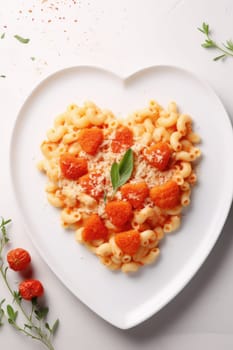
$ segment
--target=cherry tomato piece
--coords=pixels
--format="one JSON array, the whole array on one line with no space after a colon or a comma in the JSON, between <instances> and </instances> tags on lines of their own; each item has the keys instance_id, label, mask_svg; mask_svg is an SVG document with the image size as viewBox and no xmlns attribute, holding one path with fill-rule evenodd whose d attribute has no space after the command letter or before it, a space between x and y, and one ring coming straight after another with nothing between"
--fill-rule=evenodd
<instances>
[{"instance_id":1,"label":"cherry tomato piece","mask_svg":"<svg viewBox=\"0 0 233 350\"><path fill-rule=\"evenodd\" d=\"M171 180L161 185L158 185L154 187L150 190L150 197L157 207L164 209L171 209L175 207L180 204L180 189L176 182Z\"/></svg>"},{"instance_id":2,"label":"cherry tomato piece","mask_svg":"<svg viewBox=\"0 0 233 350\"><path fill-rule=\"evenodd\" d=\"M22 298L26 300L30 300L33 298L42 296L44 292L44 290L43 286L39 280L29 279L30 280L26 280L20 283L19 288L19 292Z\"/></svg>"},{"instance_id":3,"label":"cherry tomato piece","mask_svg":"<svg viewBox=\"0 0 233 350\"><path fill-rule=\"evenodd\" d=\"M107 203L105 209L106 212L110 220L115 226L120 227L124 226L127 222L132 219L133 213L131 204L127 201L123 201L117 200L116 201L112 201Z\"/></svg>"},{"instance_id":4,"label":"cherry tomato piece","mask_svg":"<svg viewBox=\"0 0 233 350\"><path fill-rule=\"evenodd\" d=\"M108 235L108 231L104 224L104 223L100 217L96 214L92 214L86 221L84 225L83 236L84 241L90 242L91 241L101 239L106 240Z\"/></svg>"},{"instance_id":5,"label":"cherry tomato piece","mask_svg":"<svg viewBox=\"0 0 233 350\"><path fill-rule=\"evenodd\" d=\"M134 230L128 230L130 231L122 232L120 233L115 236L115 241L118 246L122 251L124 253L132 256L133 255L136 253L140 246L140 233Z\"/></svg>"},{"instance_id":6,"label":"cherry tomato piece","mask_svg":"<svg viewBox=\"0 0 233 350\"><path fill-rule=\"evenodd\" d=\"M10 250L7 255L7 260L10 268L15 271L21 271L27 268L31 261L31 257L29 253L24 249L20 248L15 248L17 249Z\"/></svg>"},{"instance_id":7,"label":"cherry tomato piece","mask_svg":"<svg viewBox=\"0 0 233 350\"><path fill-rule=\"evenodd\" d=\"M94 128L80 130L82 131L79 133L78 141L81 146L82 149L87 153L91 155L95 155L97 152L99 147L103 141L104 137L103 136L103 131L100 129L96 127L92 127Z\"/></svg>"},{"instance_id":8,"label":"cherry tomato piece","mask_svg":"<svg viewBox=\"0 0 233 350\"><path fill-rule=\"evenodd\" d=\"M145 157L149 164L155 167L159 170L162 171L166 170L167 167L171 156L171 150L168 144L166 143L160 142L148 148L144 153Z\"/></svg>"},{"instance_id":9,"label":"cherry tomato piece","mask_svg":"<svg viewBox=\"0 0 233 350\"><path fill-rule=\"evenodd\" d=\"M118 153L129 148L133 145L133 134L131 130L127 127L122 127L117 130L114 138L112 141L111 147L113 152L114 153Z\"/></svg>"},{"instance_id":10,"label":"cherry tomato piece","mask_svg":"<svg viewBox=\"0 0 233 350\"><path fill-rule=\"evenodd\" d=\"M86 159L84 158L76 157L68 153L65 153L60 156L60 166L62 174L66 179L72 180L76 180L80 177L84 175L88 172L88 164Z\"/></svg>"}]
</instances>

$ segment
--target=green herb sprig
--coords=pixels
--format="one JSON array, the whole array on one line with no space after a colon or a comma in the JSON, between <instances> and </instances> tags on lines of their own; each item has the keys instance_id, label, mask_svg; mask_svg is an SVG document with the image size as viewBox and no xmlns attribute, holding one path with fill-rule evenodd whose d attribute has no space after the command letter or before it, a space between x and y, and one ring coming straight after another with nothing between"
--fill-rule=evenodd
<instances>
[{"instance_id":1,"label":"green herb sprig","mask_svg":"<svg viewBox=\"0 0 233 350\"><path fill-rule=\"evenodd\" d=\"M29 337L42 343L46 348L50 350L54 350L52 343L52 339L54 334L55 334L59 324L58 318L51 327L46 320L49 311L49 307L43 307L39 305L36 298L31 300L31 309L29 313L27 312L22 299L18 291L13 290L9 283L7 275L8 269L4 262L3 253L4 249L9 241L9 238L7 232L7 226L12 220L4 220L2 217L0 225L0 275L2 278L13 299L13 303L17 304L16 305L16 309L14 305L7 304L4 311L3 305L6 299L3 299L0 303L0 327L3 323L2 321L4 316L8 319L8 323L14 328L18 331ZM21 313L25 321L22 326L18 321L18 314Z\"/></svg>"},{"instance_id":2,"label":"green herb sprig","mask_svg":"<svg viewBox=\"0 0 233 350\"><path fill-rule=\"evenodd\" d=\"M134 165L134 161L133 152L131 148L129 148L125 153L123 157L119 163L115 162L112 164L110 174L113 191L112 197L114 197L118 189L128 181L132 174Z\"/></svg>"},{"instance_id":3,"label":"green herb sprig","mask_svg":"<svg viewBox=\"0 0 233 350\"><path fill-rule=\"evenodd\" d=\"M211 35L211 31L210 30L209 25L204 22L203 21L202 27L198 28L198 30L204 34L206 38L205 41L201 46L206 49L213 48L219 51L221 54L213 58L214 61L222 60L226 58L226 57L233 56L233 41L231 40L225 40L227 41L221 45L223 46L221 46L212 39L210 35Z\"/></svg>"},{"instance_id":4,"label":"green herb sprig","mask_svg":"<svg viewBox=\"0 0 233 350\"><path fill-rule=\"evenodd\" d=\"M29 43L30 39L28 38L24 38L18 35L14 35L14 38L18 40L20 42L24 44L25 44Z\"/></svg>"}]
</instances>

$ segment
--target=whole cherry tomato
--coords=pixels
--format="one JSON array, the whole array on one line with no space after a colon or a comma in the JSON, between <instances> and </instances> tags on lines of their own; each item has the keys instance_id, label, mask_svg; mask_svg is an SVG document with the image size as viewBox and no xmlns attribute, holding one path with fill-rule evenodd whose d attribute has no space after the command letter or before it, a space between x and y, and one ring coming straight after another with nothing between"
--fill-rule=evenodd
<instances>
[{"instance_id":1,"label":"whole cherry tomato","mask_svg":"<svg viewBox=\"0 0 233 350\"><path fill-rule=\"evenodd\" d=\"M15 271L21 271L27 268L31 261L31 257L29 253L24 249L20 248L15 248L17 249L10 250L7 255L7 260L10 267L12 269Z\"/></svg>"},{"instance_id":2,"label":"whole cherry tomato","mask_svg":"<svg viewBox=\"0 0 233 350\"><path fill-rule=\"evenodd\" d=\"M26 300L30 300L33 298L42 296L44 292L44 290L43 286L39 280L28 279L30 280L26 280L20 283L19 288L19 292L22 298Z\"/></svg>"}]
</instances>

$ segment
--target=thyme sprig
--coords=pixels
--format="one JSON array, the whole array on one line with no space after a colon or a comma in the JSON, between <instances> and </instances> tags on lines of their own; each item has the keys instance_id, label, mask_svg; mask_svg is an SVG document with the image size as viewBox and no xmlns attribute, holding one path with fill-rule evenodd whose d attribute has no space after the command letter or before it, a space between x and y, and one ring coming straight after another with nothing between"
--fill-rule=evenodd
<instances>
[{"instance_id":1,"label":"thyme sprig","mask_svg":"<svg viewBox=\"0 0 233 350\"><path fill-rule=\"evenodd\" d=\"M6 220L2 218L0 225L0 275L10 293L13 299L13 303L17 305L7 304L5 308L3 306L5 299L0 302L0 327L3 323L3 319L4 315L8 320L8 323L14 328L18 331L31 338L32 339L39 341L49 350L54 350L52 343L52 339L58 327L59 323L58 318L51 327L46 320L49 309L48 307L43 307L38 303L37 298L31 299L31 309L29 313L27 312L22 299L18 291L13 290L9 283L7 274L8 270L8 266L5 265L4 260L3 253L4 249L9 241L7 230L7 226L12 220ZM24 323L22 326L18 321L18 314L21 313L24 319Z\"/></svg>"},{"instance_id":2,"label":"thyme sprig","mask_svg":"<svg viewBox=\"0 0 233 350\"><path fill-rule=\"evenodd\" d=\"M205 40L202 44L201 46L206 49L213 48L219 51L221 54L213 58L214 61L222 60L228 57L233 56L233 41L231 40L225 40L227 41L221 45L223 46L221 46L215 41L211 38L211 32L208 24L204 22L203 22L201 27L200 27L197 29L205 35Z\"/></svg>"}]
</instances>

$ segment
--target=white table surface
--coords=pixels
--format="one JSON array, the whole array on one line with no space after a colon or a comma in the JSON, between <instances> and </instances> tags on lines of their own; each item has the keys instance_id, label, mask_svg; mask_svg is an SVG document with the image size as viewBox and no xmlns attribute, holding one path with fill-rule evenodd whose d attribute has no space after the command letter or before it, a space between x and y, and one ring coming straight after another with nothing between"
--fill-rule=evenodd
<instances>
[{"instance_id":1,"label":"white table surface","mask_svg":"<svg viewBox=\"0 0 233 350\"><path fill-rule=\"evenodd\" d=\"M199 75L213 87L222 100L229 114L233 119L233 57L223 62L212 62L215 52L200 47L203 37L196 29L205 20L214 29L213 34L220 42L233 37L233 0L212 1L208 0L120 0L116 1L102 0L77 1L76 6L72 0L42 2L38 0L22 1L13 0L9 1L0 0L0 34L6 32L5 38L0 41L0 75L6 75L6 78L0 78L0 99L1 103L0 122L0 215L13 218L13 224L10 229L13 246L23 246L31 252L37 277L42 280L46 289L46 299L49 305L51 321L59 316L60 326L54 342L56 350L71 349L89 350L94 348L98 349L153 350L210 348L215 349L233 349L233 285L232 281L233 269L233 212L231 211L217 244L201 269L184 290L159 313L144 323L130 330L124 331L113 327L98 317L70 293L45 264L33 246L24 229L24 223L16 207L9 177L9 144L12 128L20 105L30 89L46 75L65 66L84 64L103 66L116 72L125 75L143 67L162 63L177 65L188 69ZM43 349L41 345L15 332L9 325L5 324L0 330L0 349ZM26 45L20 43L12 37L16 34L31 38L30 43ZM7 296L7 291L0 280L0 299ZM57 10L49 8L52 3L56 4ZM34 62L29 57L35 57Z\"/></svg>"}]
</instances>

